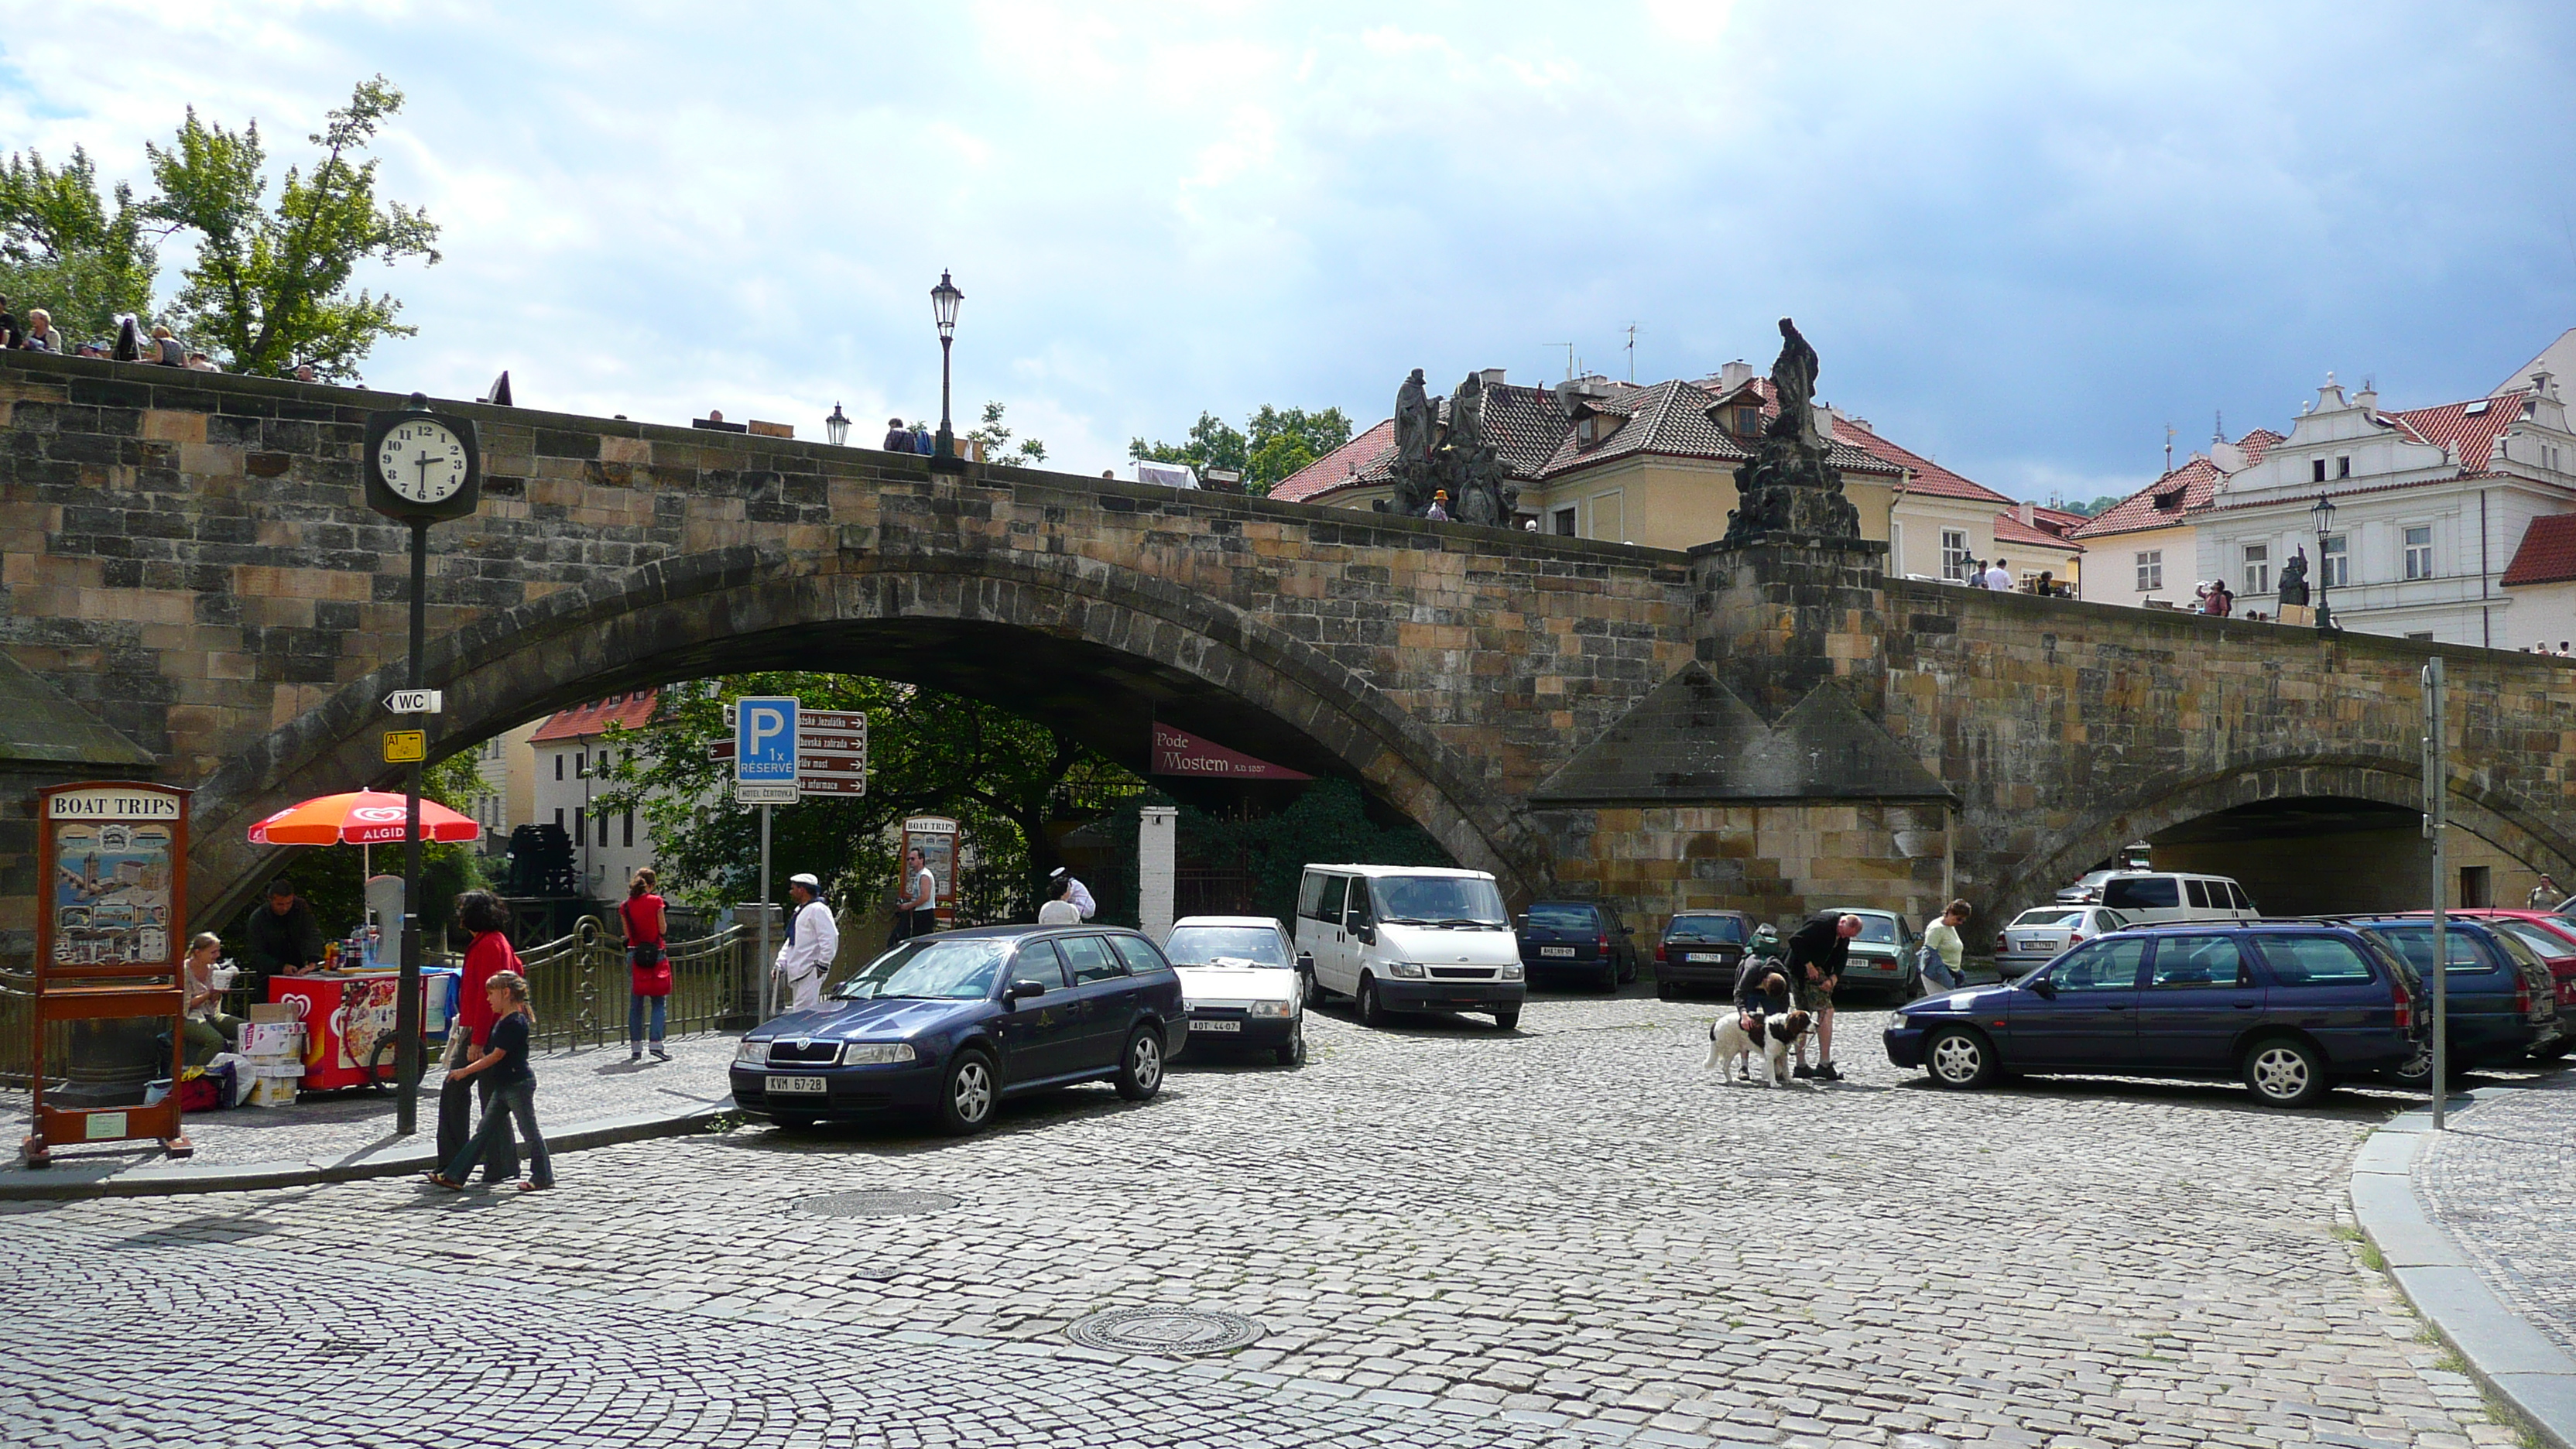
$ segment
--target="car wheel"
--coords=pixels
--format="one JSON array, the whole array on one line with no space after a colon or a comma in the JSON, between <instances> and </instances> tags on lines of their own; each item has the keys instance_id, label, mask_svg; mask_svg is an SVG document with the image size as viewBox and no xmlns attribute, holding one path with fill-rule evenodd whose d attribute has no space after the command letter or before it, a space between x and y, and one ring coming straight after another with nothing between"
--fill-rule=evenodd
<instances>
[{"instance_id":1,"label":"car wheel","mask_svg":"<svg viewBox=\"0 0 2576 1449\"><path fill-rule=\"evenodd\" d=\"M1602 969L1601 990L1607 993L1615 994L1619 987L1621 979L1616 961L1604 963Z\"/></svg>"},{"instance_id":2,"label":"car wheel","mask_svg":"<svg viewBox=\"0 0 2576 1449\"><path fill-rule=\"evenodd\" d=\"M1623 961L1618 979L1620 984L1633 983L1637 978L1639 973L1637 964L1632 956Z\"/></svg>"},{"instance_id":3,"label":"car wheel","mask_svg":"<svg viewBox=\"0 0 2576 1449\"><path fill-rule=\"evenodd\" d=\"M970 1135L989 1124L999 1097L998 1073L992 1058L978 1049L959 1050L946 1075L940 1109L940 1126L951 1135Z\"/></svg>"},{"instance_id":4,"label":"car wheel","mask_svg":"<svg viewBox=\"0 0 2576 1449\"><path fill-rule=\"evenodd\" d=\"M1276 1048L1276 1057L1278 1064L1284 1067L1296 1067L1302 1065L1307 1054L1301 1024L1294 1027L1288 1039Z\"/></svg>"},{"instance_id":5,"label":"car wheel","mask_svg":"<svg viewBox=\"0 0 2576 1449\"><path fill-rule=\"evenodd\" d=\"M2379 1075L2384 1082L2409 1090L2425 1090L2430 1082L2432 1049L2430 1039L2418 1041L2406 1059L2381 1069Z\"/></svg>"},{"instance_id":6,"label":"car wheel","mask_svg":"<svg viewBox=\"0 0 2576 1449\"><path fill-rule=\"evenodd\" d=\"M2560 1059L2566 1056L2572 1048L2576 1048L2576 1041L2563 1037L2559 1040L2532 1050L2529 1054L2533 1059L2547 1061Z\"/></svg>"},{"instance_id":7,"label":"car wheel","mask_svg":"<svg viewBox=\"0 0 2576 1449\"><path fill-rule=\"evenodd\" d=\"M1356 998L1357 1007L1356 1013L1359 1023L1372 1028L1383 1027L1387 1021L1387 1014L1380 999L1373 977L1362 976Z\"/></svg>"},{"instance_id":8,"label":"car wheel","mask_svg":"<svg viewBox=\"0 0 2576 1449\"><path fill-rule=\"evenodd\" d=\"M2260 1101L2269 1106L2288 1108L2307 1105L2323 1095L2331 1086L2317 1052L2291 1037L2273 1037L2256 1042L2245 1054L2242 1071L2246 1085Z\"/></svg>"},{"instance_id":9,"label":"car wheel","mask_svg":"<svg viewBox=\"0 0 2576 1449\"><path fill-rule=\"evenodd\" d=\"M1508 1032L1516 1030L1521 1013L1518 1007L1495 1011L1493 1015L1497 1030Z\"/></svg>"},{"instance_id":10,"label":"car wheel","mask_svg":"<svg viewBox=\"0 0 2576 1449\"><path fill-rule=\"evenodd\" d=\"M1323 1004L1329 994L1321 987L1312 969L1302 969L1300 973L1301 999L1302 1008L1311 1009Z\"/></svg>"},{"instance_id":11,"label":"car wheel","mask_svg":"<svg viewBox=\"0 0 2576 1449\"><path fill-rule=\"evenodd\" d=\"M1678 994L1677 989L1670 983L1659 980L1656 984L1656 991L1658 999L1668 1001L1676 999Z\"/></svg>"},{"instance_id":12,"label":"car wheel","mask_svg":"<svg viewBox=\"0 0 2576 1449\"><path fill-rule=\"evenodd\" d=\"M1161 1032L1151 1025L1140 1025L1132 1031L1123 1051L1114 1085L1119 1095L1128 1101L1139 1102L1152 1098L1159 1090L1164 1075L1164 1044Z\"/></svg>"},{"instance_id":13,"label":"car wheel","mask_svg":"<svg viewBox=\"0 0 2576 1449\"><path fill-rule=\"evenodd\" d=\"M1925 1066L1935 1085L1952 1089L1970 1089L1988 1085L1998 1073L1995 1052L1990 1042L1976 1032L1964 1028L1950 1027L1936 1031L1926 1043L1923 1058Z\"/></svg>"}]
</instances>

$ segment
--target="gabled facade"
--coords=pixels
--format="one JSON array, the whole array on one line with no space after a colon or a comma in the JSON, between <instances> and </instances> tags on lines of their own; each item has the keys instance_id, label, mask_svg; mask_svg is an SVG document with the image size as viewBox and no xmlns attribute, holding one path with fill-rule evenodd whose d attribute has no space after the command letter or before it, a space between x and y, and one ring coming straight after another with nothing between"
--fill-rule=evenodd
<instances>
[{"instance_id":1,"label":"gabled facade","mask_svg":"<svg viewBox=\"0 0 2576 1449\"><path fill-rule=\"evenodd\" d=\"M650 827L634 810L608 811L595 802L611 788L605 777L615 755L632 756L633 741L612 744L607 737L612 725L624 731L645 729L656 717L659 693L650 688L559 711L539 725L529 737L534 766L532 824L556 824L572 842L576 885L580 894L591 899L622 899L633 870L656 864Z\"/></svg>"}]
</instances>

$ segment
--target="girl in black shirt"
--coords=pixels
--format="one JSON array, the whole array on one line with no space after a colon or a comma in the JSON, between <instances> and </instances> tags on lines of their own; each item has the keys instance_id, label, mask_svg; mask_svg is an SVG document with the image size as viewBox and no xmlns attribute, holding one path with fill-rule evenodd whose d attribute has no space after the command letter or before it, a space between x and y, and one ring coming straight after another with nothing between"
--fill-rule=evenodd
<instances>
[{"instance_id":1,"label":"girl in black shirt","mask_svg":"<svg viewBox=\"0 0 2576 1449\"><path fill-rule=\"evenodd\" d=\"M518 1137L529 1153L530 1177L517 1185L522 1192L551 1189L554 1185L550 1156L532 1110L535 1081L528 1060L533 1016L526 979L515 971L500 971L488 978L486 990L496 1018L483 1053L473 1062L450 1073L452 1079L490 1073L494 1088L477 1132L451 1163L427 1176L430 1184L460 1192L483 1153L515 1123Z\"/></svg>"}]
</instances>

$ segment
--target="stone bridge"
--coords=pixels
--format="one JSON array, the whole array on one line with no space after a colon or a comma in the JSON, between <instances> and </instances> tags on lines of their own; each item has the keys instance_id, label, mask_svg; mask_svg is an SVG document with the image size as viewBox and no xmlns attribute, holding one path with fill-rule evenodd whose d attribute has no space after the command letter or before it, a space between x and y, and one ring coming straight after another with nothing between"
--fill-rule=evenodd
<instances>
[{"instance_id":1,"label":"stone bridge","mask_svg":"<svg viewBox=\"0 0 2576 1449\"><path fill-rule=\"evenodd\" d=\"M2407 805L2418 799L2418 668L2437 651L2451 662L2454 816L2503 862L2576 872L2563 747L2576 723L2576 682L2556 661L1884 580L1875 546L1799 543L1675 553L986 466L940 475L906 455L451 402L480 422L488 482L480 514L433 531L428 682L448 695L432 750L443 755L572 702L719 672L791 667L871 673L985 698L1063 723L1112 756L1140 766L1154 718L1303 769L1353 778L1522 900L1553 891L1610 893L1650 925L1681 905L1733 905L1774 917L1829 902L1881 904L1922 916L1955 891L1995 913L2016 909L2140 834L2282 796ZM397 395L9 353L0 368L0 933L22 953L33 912L31 788L67 778L146 777L195 788L195 926L229 915L263 869L246 825L288 800L394 777L377 759L381 694L403 681L407 535L362 507L357 460L365 415Z\"/></svg>"}]
</instances>

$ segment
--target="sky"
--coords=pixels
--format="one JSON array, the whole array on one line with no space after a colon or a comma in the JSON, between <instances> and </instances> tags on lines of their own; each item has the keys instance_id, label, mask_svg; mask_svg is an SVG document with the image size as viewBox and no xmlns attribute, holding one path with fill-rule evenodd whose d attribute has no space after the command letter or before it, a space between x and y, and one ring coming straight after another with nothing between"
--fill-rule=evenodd
<instances>
[{"instance_id":1,"label":"sky","mask_svg":"<svg viewBox=\"0 0 2576 1449\"><path fill-rule=\"evenodd\" d=\"M1541 383L1584 369L1646 382L1774 356L1777 318L1792 315L1822 355L1821 396L1911 448L2016 497L2084 499L2137 487L2212 433L2287 424L2329 369L2404 408L2484 394L2576 320L2576 8L2561 3L2024 5L1675 0L1582 6L1479 3L756 5L0 1L0 151L88 149L105 176L148 186L143 143L170 137L187 107L232 126L257 118L280 173L356 81L381 71L408 97L380 140L380 195L424 208L443 229L440 264L364 272L420 333L381 344L362 370L369 385L472 398L506 367L519 405L681 423L708 410L793 423L808 438L837 402L871 443L890 414L936 420L940 360L927 294L946 268L965 294L954 353L960 431L990 399L1067 470L1121 469L1131 436L1177 439L1204 409L1238 423L1258 405L1342 407L1362 428L1386 415L1409 367L1443 390L1478 367ZM178 238L163 251L165 296L191 254Z\"/></svg>"}]
</instances>

